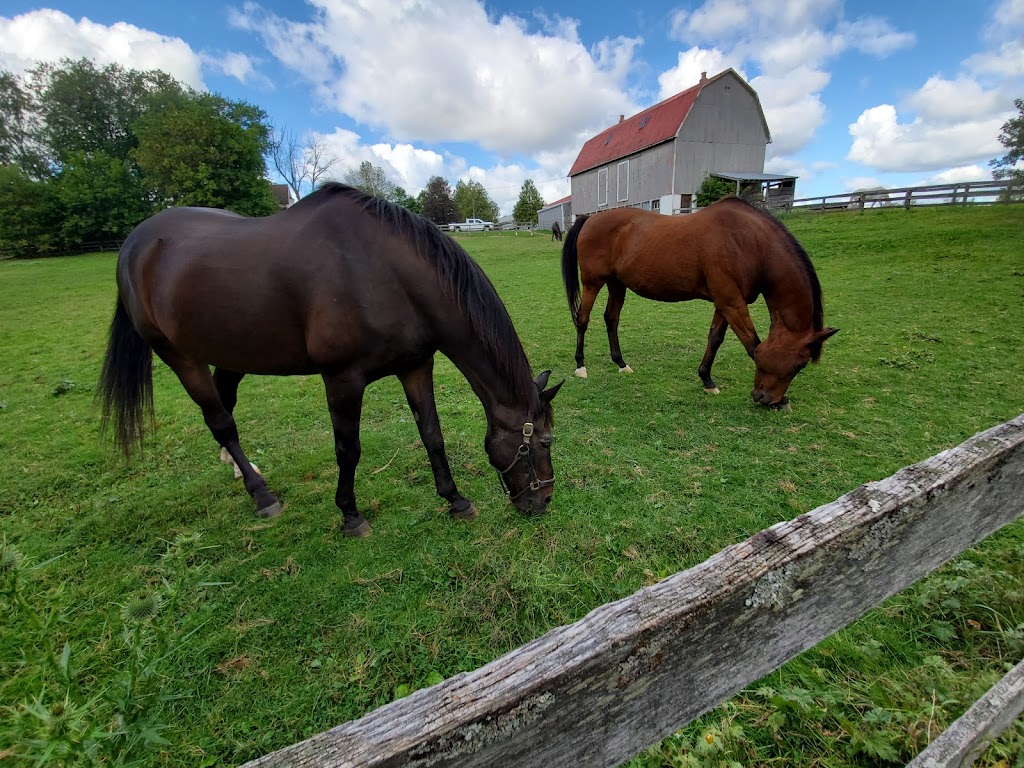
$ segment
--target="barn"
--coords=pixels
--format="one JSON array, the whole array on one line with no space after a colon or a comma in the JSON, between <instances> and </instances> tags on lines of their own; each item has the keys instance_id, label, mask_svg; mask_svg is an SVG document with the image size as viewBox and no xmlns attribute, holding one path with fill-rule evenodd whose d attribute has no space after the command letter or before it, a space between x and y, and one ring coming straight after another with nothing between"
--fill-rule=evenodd
<instances>
[{"instance_id":1,"label":"barn","mask_svg":"<svg viewBox=\"0 0 1024 768\"><path fill-rule=\"evenodd\" d=\"M617 123L592 137L583 146L569 173L573 214L589 214L610 207L630 206L669 213L690 209L695 194L707 176L719 176L745 186L756 186L770 197L793 197L796 177L764 174L766 146L772 140L757 93L731 68L709 78L702 72L700 83L629 118L622 115Z\"/></svg>"},{"instance_id":2,"label":"barn","mask_svg":"<svg viewBox=\"0 0 1024 768\"><path fill-rule=\"evenodd\" d=\"M552 223L557 221L564 231L572 223L572 211L571 196L567 196L547 205L538 211L538 228L543 229L551 229Z\"/></svg>"}]
</instances>

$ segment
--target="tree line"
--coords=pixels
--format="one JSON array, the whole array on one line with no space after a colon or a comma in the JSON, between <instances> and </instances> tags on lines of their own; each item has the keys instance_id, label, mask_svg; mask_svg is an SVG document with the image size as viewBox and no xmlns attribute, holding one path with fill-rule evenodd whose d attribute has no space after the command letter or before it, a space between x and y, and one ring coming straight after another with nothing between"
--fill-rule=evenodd
<instances>
[{"instance_id":1,"label":"tree line","mask_svg":"<svg viewBox=\"0 0 1024 768\"><path fill-rule=\"evenodd\" d=\"M61 251L83 243L123 238L140 221L165 206L190 205L226 208L247 215L266 215L276 210L264 160L272 131L265 112L257 106L188 88L161 71L132 71L115 64L99 67L87 59L40 64L22 76L0 71L0 251L8 255L27 256Z\"/></svg>"},{"instance_id":2,"label":"tree line","mask_svg":"<svg viewBox=\"0 0 1024 768\"><path fill-rule=\"evenodd\" d=\"M316 138L301 144L286 129L276 133L263 109L250 103L192 89L160 71L137 71L112 64L101 67L87 59L40 64L22 75L0 70L0 255L22 257L64 252L92 243L122 240L135 225L165 206L202 206L227 209L248 216L268 215L279 208L267 177L267 159L289 186L295 199L327 180L336 161ZM454 189L443 177L434 177L416 198L387 179L383 170L367 161L344 174L342 181L404 206L441 225L474 217L497 221L499 209L480 182L459 180ZM544 204L531 180L526 180L513 216L519 223L537 222L537 212Z\"/></svg>"}]
</instances>

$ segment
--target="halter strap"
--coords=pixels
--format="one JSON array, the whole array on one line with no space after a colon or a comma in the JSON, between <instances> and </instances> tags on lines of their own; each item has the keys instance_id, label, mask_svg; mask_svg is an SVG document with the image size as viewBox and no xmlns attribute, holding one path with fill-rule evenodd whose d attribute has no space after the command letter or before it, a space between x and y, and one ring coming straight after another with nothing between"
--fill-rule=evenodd
<instances>
[{"instance_id":1,"label":"halter strap","mask_svg":"<svg viewBox=\"0 0 1024 768\"><path fill-rule=\"evenodd\" d=\"M507 497L512 502L528 490L535 491L543 487L553 485L555 481L554 473L549 480L540 480L533 462L531 454L531 438L534 433L534 426L532 422L525 422L523 426L523 443L519 446L515 457L505 470L496 470ZM525 458L528 465L529 473L531 479L529 484L518 493L513 496L505 475L513 469L519 461Z\"/></svg>"}]
</instances>

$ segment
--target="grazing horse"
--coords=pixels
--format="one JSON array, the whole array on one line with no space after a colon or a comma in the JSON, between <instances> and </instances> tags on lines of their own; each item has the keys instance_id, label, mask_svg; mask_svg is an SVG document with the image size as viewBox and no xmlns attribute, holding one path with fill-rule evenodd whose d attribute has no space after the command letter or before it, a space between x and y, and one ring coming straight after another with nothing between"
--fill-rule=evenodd
<instances>
[{"instance_id":1,"label":"grazing horse","mask_svg":"<svg viewBox=\"0 0 1024 768\"><path fill-rule=\"evenodd\" d=\"M559 221L555 220L552 224L551 229L552 236L552 240L563 241L563 236L562 227Z\"/></svg>"},{"instance_id":2,"label":"grazing horse","mask_svg":"<svg viewBox=\"0 0 1024 768\"><path fill-rule=\"evenodd\" d=\"M632 208L619 208L577 218L563 244L562 272L571 314L577 330L576 375L585 378L584 339L595 298L605 284L610 297L604 314L612 358L622 372L632 372L620 353L618 323L627 288L646 298L670 302L702 299L712 302L715 308L704 356L697 371L707 392L720 392L711 377L711 367L728 327L732 328L757 366L752 394L755 403L776 407L787 406L786 390L795 376L810 361L818 361L823 343L838 330L824 327L821 288L810 258L790 232L775 218L738 198L726 198L694 214L673 217ZM762 294L772 317L768 338L761 343L747 309Z\"/></svg>"},{"instance_id":3,"label":"grazing horse","mask_svg":"<svg viewBox=\"0 0 1024 768\"><path fill-rule=\"evenodd\" d=\"M239 382L245 374L286 375L319 373L325 384L339 470L336 503L343 514L345 535L366 536L371 528L355 506L354 477L360 454L359 427L364 388L375 380L392 374L400 379L429 459L438 494L449 502L452 517L470 520L478 515L474 504L459 493L450 471L435 405L432 370L436 350L450 358L470 383L486 414L485 450L513 504L523 512L546 510L555 483L550 454L553 398L561 385L546 389L548 370L535 379L505 306L482 270L453 239L428 220L349 187L330 183L278 215L254 219L215 209L169 208L144 221L129 235L119 254L116 273L119 292L98 391L105 423L113 416L117 441L126 454L143 441L146 412L152 420L152 352L168 364L199 408L213 436L240 471L259 517L275 517L282 507L243 452L233 416Z\"/></svg>"}]
</instances>

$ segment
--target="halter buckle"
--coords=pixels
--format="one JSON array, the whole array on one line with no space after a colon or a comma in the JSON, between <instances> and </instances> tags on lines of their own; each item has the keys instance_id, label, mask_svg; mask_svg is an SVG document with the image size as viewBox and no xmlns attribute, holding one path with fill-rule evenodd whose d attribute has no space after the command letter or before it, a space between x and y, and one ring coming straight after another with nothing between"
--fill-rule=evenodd
<instances>
[{"instance_id":1,"label":"halter buckle","mask_svg":"<svg viewBox=\"0 0 1024 768\"><path fill-rule=\"evenodd\" d=\"M532 422L525 422L523 428L523 433L525 442L529 442L529 438L533 435L534 431L534 426Z\"/></svg>"}]
</instances>

